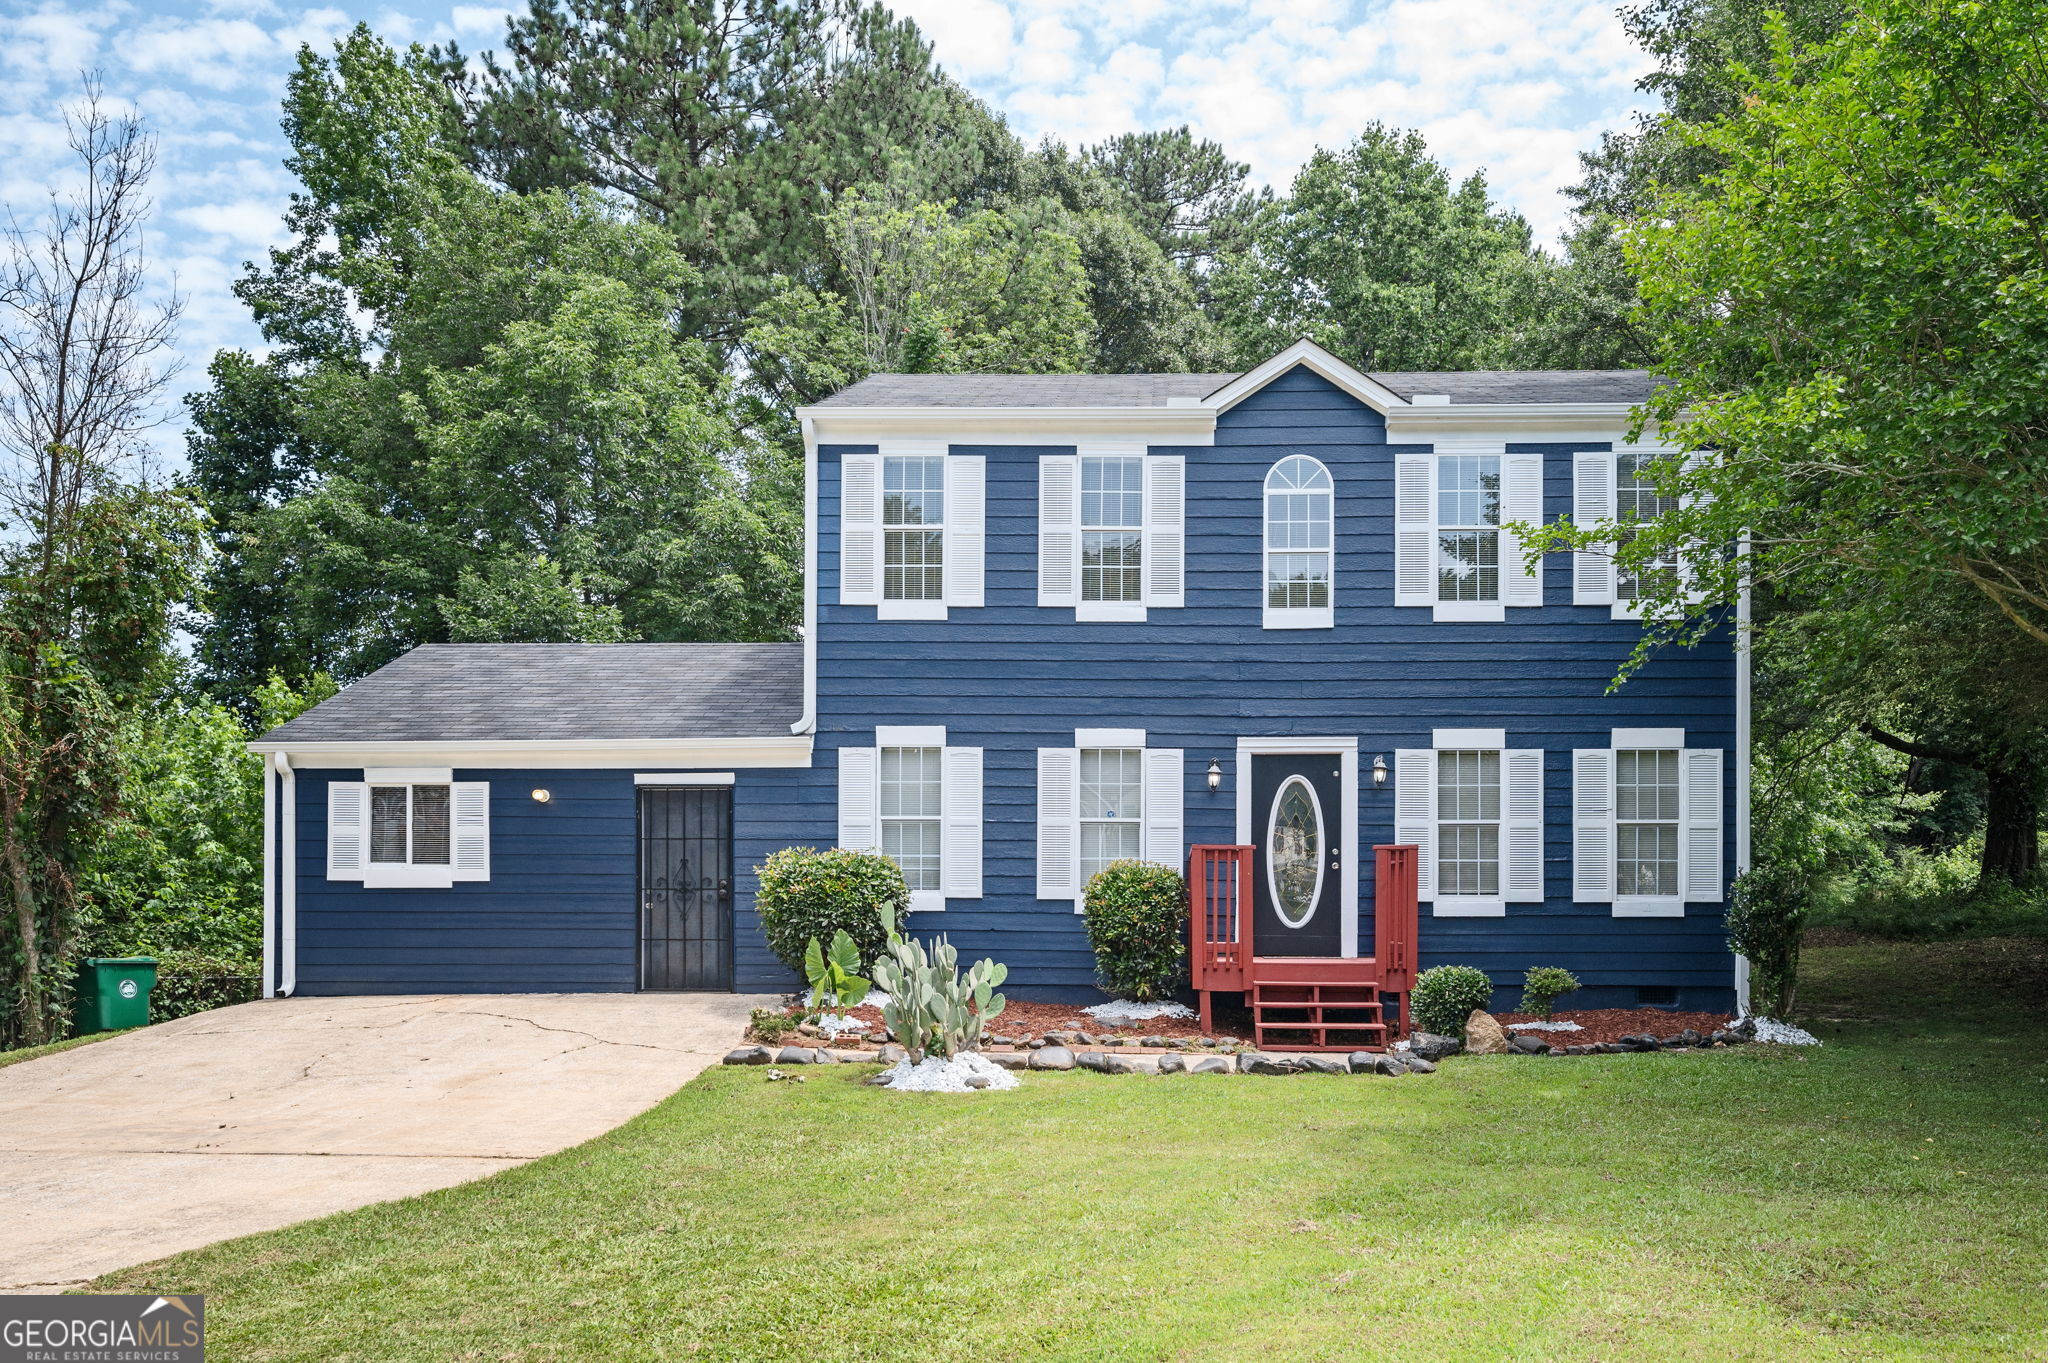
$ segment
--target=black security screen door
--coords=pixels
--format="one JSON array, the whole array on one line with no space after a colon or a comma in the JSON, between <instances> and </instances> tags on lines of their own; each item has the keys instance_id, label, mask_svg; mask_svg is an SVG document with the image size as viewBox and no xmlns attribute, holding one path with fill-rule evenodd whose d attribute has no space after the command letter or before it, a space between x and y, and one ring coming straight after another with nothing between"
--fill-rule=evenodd
<instances>
[{"instance_id":1,"label":"black security screen door","mask_svg":"<svg viewBox=\"0 0 2048 1363\"><path fill-rule=\"evenodd\" d=\"M1342 877L1348 873L1350 850L1338 845L1344 806L1339 753L1318 754L1254 755L1251 761L1251 835L1258 850L1254 866L1254 950L1258 956L1337 956L1341 949Z\"/></svg>"},{"instance_id":2,"label":"black security screen door","mask_svg":"<svg viewBox=\"0 0 2048 1363\"><path fill-rule=\"evenodd\" d=\"M640 987L644 990L729 990L733 987L732 874L732 794L729 787L644 788L639 791L640 846L641 956Z\"/></svg>"}]
</instances>

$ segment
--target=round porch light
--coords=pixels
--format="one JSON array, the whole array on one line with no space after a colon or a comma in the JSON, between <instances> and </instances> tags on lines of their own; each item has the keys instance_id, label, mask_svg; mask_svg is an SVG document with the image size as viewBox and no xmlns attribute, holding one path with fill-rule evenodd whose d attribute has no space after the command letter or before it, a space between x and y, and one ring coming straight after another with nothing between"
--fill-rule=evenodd
<instances>
[{"instance_id":1,"label":"round porch light","mask_svg":"<svg viewBox=\"0 0 2048 1363\"><path fill-rule=\"evenodd\" d=\"M534 801L541 804L548 804L552 798L551 792L545 788L536 788L531 791L531 796Z\"/></svg>"}]
</instances>

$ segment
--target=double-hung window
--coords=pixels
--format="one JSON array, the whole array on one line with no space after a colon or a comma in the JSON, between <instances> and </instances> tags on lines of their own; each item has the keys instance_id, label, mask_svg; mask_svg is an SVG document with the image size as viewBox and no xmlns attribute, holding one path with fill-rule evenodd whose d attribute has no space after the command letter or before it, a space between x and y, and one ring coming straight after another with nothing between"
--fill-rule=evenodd
<instances>
[{"instance_id":1,"label":"double-hung window","mask_svg":"<svg viewBox=\"0 0 2048 1363\"><path fill-rule=\"evenodd\" d=\"M1430 451L1410 451L1395 456L1395 585L1397 606L1429 606L1439 621L1499 621L1508 607L1539 607L1542 603L1541 568L1528 565L1516 524L1538 525L1543 522L1543 456L1511 450L1504 445L1470 442Z\"/></svg>"},{"instance_id":2,"label":"double-hung window","mask_svg":"<svg viewBox=\"0 0 2048 1363\"><path fill-rule=\"evenodd\" d=\"M883 601L945 601L944 584L945 458L930 456L895 456L882 459L883 483L882 520L884 545Z\"/></svg>"},{"instance_id":3,"label":"double-hung window","mask_svg":"<svg viewBox=\"0 0 2048 1363\"><path fill-rule=\"evenodd\" d=\"M912 911L941 911L948 899L982 897L982 748L948 744L945 726L877 726L872 746L849 746L838 748L838 845L849 850L878 851L897 862L910 890Z\"/></svg>"},{"instance_id":4,"label":"double-hung window","mask_svg":"<svg viewBox=\"0 0 2048 1363\"><path fill-rule=\"evenodd\" d=\"M1447 897L1493 898L1500 894L1501 807L1500 794L1500 756L1499 751L1455 750L1437 752L1437 894Z\"/></svg>"},{"instance_id":5,"label":"double-hung window","mask_svg":"<svg viewBox=\"0 0 2048 1363\"><path fill-rule=\"evenodd\" d=\"M1136 859L1178 868L1186 858L1183 830L1184 785L1187 778L1184 749L1148 747L1145 729L1075 729L1072 746L1037 750L1037 894L1040 899L1072 901L1077 912L1084 909L1088 881L1115 860Z\"/></svg>"},{"instance_id":6,"label":"double-hung window","mask_svg":"<svg viewBox=\"0 0 2048 1363\"><path fill-rule=\"evenodd\" d=\"M1041 607L1069 607L1079 621L1130 622L1146 620L1148 608L1184 605L1185 456L1144 454L1141 444L1080 445L1074 453L1044 453L1039 460L1038 602Z\"/></svg>"},{"instance_id":7,"label":"double-hung window","mask_svg":"<svg viewBox=\"0 0 2048 1363\"><path fill-rule=\"evenodd\" d=\"M1687 748L1684 729L1613 729L1610 747L1573 751L1573 898L1580 903L1608 903L1617 917L1680 917L1688 902L1719 902L1723 893L1723 753L1719 748Z\"/></svg>"},{"instance_id":8,"label":"double-hung window","mask_svg":"<svg viewBox=\"0 0 2048 1363\"><path fill-rule=\"evenodd\" d=\"M1144 505L1144 459L1137 457L1084 456L1080 461L1081 489L1081 600L1085 603L1141 604L1143 599Z\"/></svg>"},{"instance_id":9,"label":"double-hung window","mask_svg":"<svg viewBox=\"0 0 2048 1363\"><path fill-rule=\"evenodd\" d=\"M937 747L886 747L879 750L879 780L881 852L898 863L913 894L941 889L942 749Z\"/></svg>"},{"instance_id":10,"label":"double-hung window","mask_svg":"<svg viewBox=\"0 0 2048 1363\"><path fill-rule=\"evenodd\" d=\"M941 441L905 440L881 444L875 452L851 451L839 456L839 542L837 604L844 606L873 606L881 620L943 620L949 608L984 604L986 456L951 454Z\"/></svg>"},{"instance_id":11,"label":"double-hung window","mask_svg":"<svg viewBox=\"0 0 2048 1363\"><path fill-rule=\"evenodd\" d=\"M1333 624L1331 593L1333 539L1332 480L1326 467L1312 458L1295 454L1275 464L1265 479L1265 595L1263 621L1266 628L1327 628Z\"/></svg>"},{"instance_id":12,"label":"double-hung window","mask_svg":"<svg viewBox=\"0 0 2048 1363\"><path fill-rule=\"evenodd\" d=\"M1680 892L1680 806L1679 751L1667 749L1632 749L1615 751L1616 888L1617 897L1676 897Z\"/></svg>"},{"instance_id":13,"label":"double-hung window","mask_svg":"<svg viewBox=\"0 0 2048 1363\"><path fill-rule=\"evenodd\" d=\"M1438 601L1443 602L1497 602L1500 598L1500 459L1496 456L1464 455L1444 457L1438 461Z\"/></svg>"},{"instance_id":14,"label":"double-hung window","mask_svg":"<svg viewBox=\"0 0 2048 1363\"><path fill-rule=\"evenodd\" d=\"M1621 453L1616 460L1616 516L1622 544L1627 544L1634 534L1628 527L1647 523L1678 507L1677 497L1659 494L1652 471L1659 456L1651 452L1629 451ZM1617 569L1615 587L1616 603L1633 603L1646 594L1676 582L1679 566L1676 555L1664 554L1634 572Z\"/></svg>"},{"instance_id":15,"label":"double-hung window","mask_svg":"<svg viewBox=\"0 0 2048 1363\"><path fill-rule=\"evenodd\" d=\"M446 888L461 880L489 880L489 783L454 781L448 769L406 768L371 768L362 781L332 781L328 787L328 880L359 880L368 888Z\"/></svg>"},{"instance_id":16,"label":"double-hung window","mask_svg":"<svg viewBox=\"0 0 2048 1363\"><path fill-rule=\"evenodd\" d=\"M1543 751L1507 748L1504 729L1439 729L1432 732L1432 748L1396 752L1395 821L1397 842L1416 844L1418 897L1431 904L1433 916L1503 917L1508 903L1540 903L1545 897L1543 854Z\"/></svg>"},{"instance_id":17,"label":"double-hung window","mask_svg":"<svg viewBox=\"0 0 2048 1363\"><path fill-rule=\"evenodd\" d=\"M1139 748L1079 749L1080 785L1080 875L1084 889L1088 880L1114 861L1141 858L1143 841L1143 750Z\"/></svg>"}]
</instances>

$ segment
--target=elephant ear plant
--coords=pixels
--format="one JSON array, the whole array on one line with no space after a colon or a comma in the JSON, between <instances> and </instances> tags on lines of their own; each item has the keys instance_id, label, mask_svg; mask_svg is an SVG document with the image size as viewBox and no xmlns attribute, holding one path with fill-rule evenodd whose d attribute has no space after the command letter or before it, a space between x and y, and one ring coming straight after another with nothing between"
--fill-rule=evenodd
<instances>
[{"instance_id":1,"label":"elephant ear plant","mask_svg":"<svg viewBox=\"0 0 2048 1363\"><path fill-rule=\"evenodd\" d=\"M811 938L807 946L804 965L805 975L812 989L807 1009L814 1014L823 1011L841 1012L858 1006L869 990L871 981L858 974L860 959L858 946L842 928L835 933L829 951L822 949L817 938Z\"/></svg>"},{"instance_id":2,"label":"elephant ear plant","mask_svg":"<svg viewBox=\"0 0 2048 1363\"><path fill-rule=\"evenodd\" d=\"M904 939L892 930L874 969L876 982L889 996L883 1007L884 1021L915 1065L932 1053L949 1059L978 1047L983 1027L1006 1008L1005 997L992 991L1007 978L1007 967L984 957L963 976L957 969L957 950L941 935L929 947L915 939Z\"/></svg>"}]
</instances>

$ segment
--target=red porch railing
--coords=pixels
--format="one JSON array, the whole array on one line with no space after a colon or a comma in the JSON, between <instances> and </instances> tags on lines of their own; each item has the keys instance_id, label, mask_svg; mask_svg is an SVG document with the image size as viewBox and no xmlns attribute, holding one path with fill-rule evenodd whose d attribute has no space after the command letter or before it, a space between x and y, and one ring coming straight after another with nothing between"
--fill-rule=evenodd
<instances>
[{"instance_id":1,"label":"red porch railing","mask_svg":"<svg viewBox=\"0 0 2048 1363\"><path fill-rule=\"evenodd\" d=\"M1196 845L1191 848L1187 881L1190 894L1191 952L1191 983L1201 996L1203 1029L1210 1028L1209 992L1248 990L1252 957L1253 847L1230 845Z\"/></svg>"},{"instance_id":2,"label":"red porch railing","mask_svg":"<svg viewBox=\"0 0 2048 1363\"><path fill-rule=\"evenodd\" d=\"M1399 1036L1409 1033L1408 995L1414 984L1419 923L1417 846L1411 844L1375 845L1375 957L1379 966L1380 988L1399 996Z\"/></svg>"}]
</instances>

